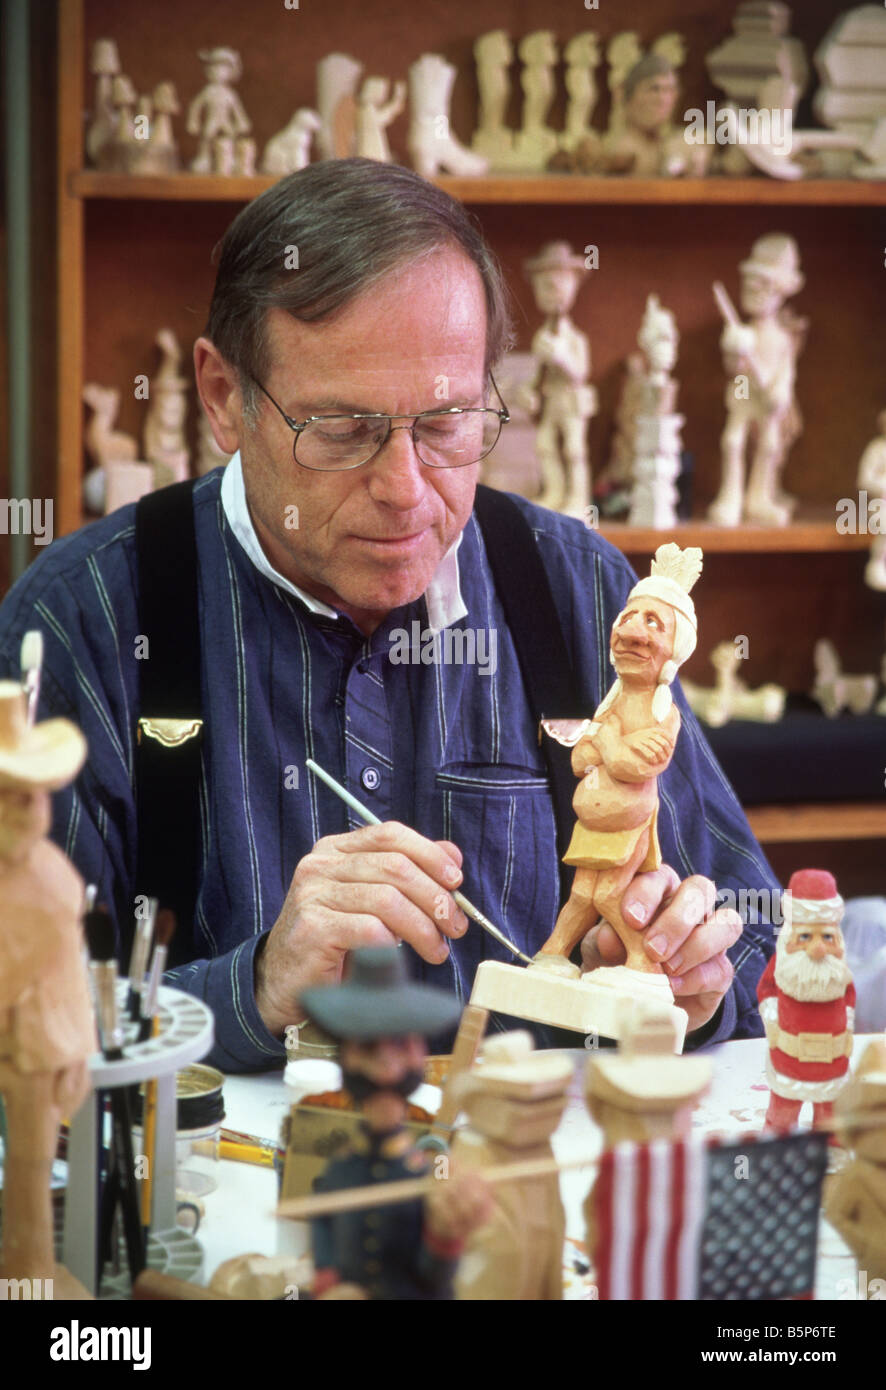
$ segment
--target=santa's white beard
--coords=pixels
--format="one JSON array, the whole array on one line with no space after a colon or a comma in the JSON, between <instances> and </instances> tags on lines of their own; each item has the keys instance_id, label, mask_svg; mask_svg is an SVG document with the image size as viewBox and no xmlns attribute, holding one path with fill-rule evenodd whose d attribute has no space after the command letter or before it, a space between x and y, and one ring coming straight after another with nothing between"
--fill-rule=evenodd
<instances>
[{"instance_id":1,"label":"santa's white beard","mask_svg":"<svg viewBox=\"0 0 886 1390\"><path fill-rule=\"evenodd\" d=\"M804 950L791 953L779 952L775 969L775 982L784 993L799 1001L808 1002L823 1002L843 997L851 980L851 973L844 959L828 955L818 962L809 957Z\"/></svg>"}]
</instances>

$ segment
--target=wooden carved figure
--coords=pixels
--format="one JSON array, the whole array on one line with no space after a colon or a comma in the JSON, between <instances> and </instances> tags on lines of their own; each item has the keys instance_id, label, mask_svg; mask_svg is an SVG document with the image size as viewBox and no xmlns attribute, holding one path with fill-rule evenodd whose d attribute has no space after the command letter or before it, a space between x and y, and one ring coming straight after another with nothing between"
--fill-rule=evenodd
<instances>
[{"instance_id":1,"label":"wooden carved figure","mask_svg":"<svg viewBox=\"0 0 886 1390\"><path fill-rule=\"evenodd\" d=\"M618 35L608 50L617 97L613 101L609 128L603 142L602 164L606 171L644 177L704 174L711 151L702 145L690 145L685 140L683 127L675 125L672 119L679 94L677 71L685 56L685 48L678 34L665 35L655 42L649 52L627 65L637 50L634 35Z\"/></svg>"},{"instance_id":2,"label":"wooden carved figure","mask_svg":"<svg viewBox=\"0 0 886 1390\"><path fill-rule=\"evenodd\" d=\"M296 172L310 164L312 139L321 131L321 119L317 112L309 108L301 108L294 113L286 127L269 140L262 157L261 169L264 174L282 176Z\"/></svg>"},{"instance_id":3,"label":"wooden carved figure","mask_svg":"<svg viewBox=\"0 0 886 1390\"><path fill-rule=\"evenodd\" d=\"M359 79L363 69L361 63L346 54L334 53L328 55L317 63L317 110L320 123L316 133L319 156L323 159L349 157L355 153L356 123L356 96Z\"/></svg>"},{"instance_id":4,"label":"wooden carved figure","mask_svg":"<svg viewBox=\"0 0 886 1390\"><path fill-rule=\"evenodd\" d=\"M531 350L540 367L530 406L538 413L536 445L542 476L540 504L583 517L592 493L587 440L587 422L596 410L596 393L588 381L591 368L590 342L568 317L587 269L582 257L573 253L567 242L553 242L543 246L538 255L524 262L537 307L546 316L543 325L533 336Z\"/></svg>"},{"instance_id":5,"label":"wooden carved figure","mask_svg":"<svg viewBox=\"0 0 886 1390\"><path fill-rule=\"evenodd\" d=\"M384 162L391 162L392 156L385 131L387 126L404 110L406 99L406 83L398 80L389 101L391 85L387 79L380 77L369 77L363 81L357 104L356 123L356 154L361 157L374 159Z\"/></svg>"},{"instance_id":6,"label":"wooden carved figure","mask_svg":"<svg viewBox=\"0 0 886 1390\"><path fill-rule=\"evenodd\" d=\"M427 1038L452 1027L459 1015L458 1001L442 990L409 982L403 953L395 948L359 948L350 954L350 973L342 985L306 989L299 1002L310 1020L339 1041L343 1083L362 1113L362 1134L348 1151L334 1158L314 1185L318 1194L416 1176L431 1170L432 1155L416 1149L404 1124L408 1097L422 1081ZM456 1263L466 1236L489 1215L489 1193L481 1180L468 1174L462 1182L454 1175L439 1183L428 1200L318 1217L311 1222L315 1271L314 1294L318 1297L401 1300L450 1298Z\"/></svg>"},{"instance_id":7,"label":"wooden carved figure","mask_svg":"<svg viewBox=\"0 0 886 1390\"><path fill-rule=\"evenodd\" d=\"M840 926L844 905L833 876L828 871L811 869L794 872L783 897L784 923L777 935L776 950L760 980L757 993L769 1048L766 1072L771 1094L764 1127L784 1133L796 1125L805 1101L812 1102L815 1128L830 1127L834 1100L846 1081L853 1042L855 990L845 956L845 946Z\"/></svg>"},{"instance_id":8,"label":"wooden carved figure","mask_svg":"<svg viewBox=\"0 0 886 1390\"><path fill-rule=\"evenodd\" d=\"M104 387L94 383L87 383L82 392L84 402L92 409L93 415L85 430L85 448L97 467L103 467L112 462L136 460L138 453L137 441L132 437L114 428L120 402L120 392L113 388Z\"/></svg>"},{"instance_id":9,"label":"wooden carved figure","mask_svg":"<svg viewBox=\"0 0 886 1390\"><path fill-rule=\"evenodd\" d=\"M721 727L734 718L759 722L776 722L783 716L787 691L771 682L750 690L737 674L742 658L733 641L725 640L717 645L709 656L716 673L716 682L713 689L703 688L683 677L682 684L688 703L698 718L712 727Z\"/></svg>"},{"instance_id":10,"label":"wooden carved figure","mask_svg":"<svg viewBox=\"0 0 886 1390\"><path fill-rule=\"evenodd\" d=\"M458 1096L469 1123L457 1131L451 1150L452 1164L460 1173L507 1163L553 1159L551 1140L566 1106L573 1068L567 1056L550 1052L534 1052L530 1033L514 1032L486 1040L480 1062L462 1080ZM565 1227L558 1172L552 1171L546 1175L495 1185L491 1218L468 1238L456 1277L456 1296L463 1300L557 1300L562 1298Z\"/></svg>"},{"instance_id":11,"label":"wooden carved figure","mask_svg":"<svg viewBox=\"0 0 886 1390\"><path fill-rule=\"evenodd\" d=\"M254 177L256 172L257 146L255 140L248 136L241 136L234 143L234 175L242 177Z\"/></svg>"},{"instance_id":12,"label":"wooden carved figure","mask_svg":"<svg viewBox=\"0 0 886 1390\"><path fill-rule=\"evenodd\" d=\"M520 42L518 52L524 65L521 77L521 85L524 94L522 124L515 141L515 153L520 166L526 169L542 170L557 149L558 137L545 123L555 93L554 70L559 56L553 32L542 30L530 34Z\"/></svg>"},{"instance_id":13,"label":"wooden carved figure","mask_svg":"<svg viewBox=\"0 0 886 1390\"><path fill-rule=\"evenodd\" d=\"M677 483L681 468L683 416L675 412L677 386L670 374L676 364L679 336L674 315L660 304L657 295L649 295L637 340L642 352L645 369L640 378L635 419L633 424L632 489L628 524L666 528L676 525Z\"/></svg>"},{"instance_id":14,"label":"wooden carved figure","mask_svg":"<svg viewBox=\"0 0 886 1390\"><path fill-rule=\"evenodd\" d=\"M408 145L414 168L424 177L433 178L441 171L457 176L485 175L489 166L488 158L465 147L451 132L449 115L452 89L456 75L456 68L439 55L426 54L412 63L408 71L410 118Z\"/></svg>"},{"instance_id":15,"label":"wooden carved figure","mask_svg":"<svg viewBox=\"0 0 886 1390\"><path fill-rule=\"evenodd\" d=\"M867 1271L869 1297L886 1297L886 1041L879 1039L869 1042L856 1069L833 1105L838 1136L843 1147L852 1152L852 1161L831 1179L824 1209L826 1216L855 1254L859 1269ZM878 1296L871 1291L873 1279L881 1280Z\"/></svg>"},{"instance_id":16,"label":"wooden carved figure","mask_svg":"<svg viewBox=\"0 0 886 1390\"><path fill-rule=\"evenodd\" d=\"M842 671L839 657L833 643L824 638L817 641L814 650L815 680L811 693L812 697L821 707L827 717L835 717L845 709L854 714L867 714L871 708L877 691L878 681L875 675L850 675Z\"/></svg>"},{"instance_id":17,"label":"wooden carved figure","mask_svg":"<svg viewBox=\"0 0 886 1390\"><path fill-rule=\"evenodd\" d=\"M669 690L679 668L693 652L697 638L695 608L689 592L702 570L702 551L696 547L683 550L673 543L658 547L649 576L636 584L612 629L610 654L616 673L615 682L572 748L572 767L580 782L572 803L578 819L564 862L577 868L570 897L558 916L555 928L529 968L577 978L580 968L569 960L570 953L601 916L612 926L626 949L626 965L592 972L588 979L632 972L659 977L663 1001L671 1002L670 988L660 965L651 961L644 951L642 933L621 917L622 896L636 875L659 867L662 861L656 829L658 806L658 779L671 760L682 720Z\"/></svg>"},{"instance_id":18,"label":"wooden carved figure","mask_svg":"<svg viewBox=\"0 0 886 1390\"><path fill-rule=\"evenodd\" d=\"M596 69L600 61L599 41L595 33L581 32L570 39L563 50L566 67L564 80L568 98L564 131L560 138L560 148L571 151L589 140L597 140L596 134L590 125L597 97Z\"/></svg>"},{"instance_id":19,"label":"wooden carved figure","mask_svg":"<svg viewBox=\"0 0 886 1390\"><path fill-rule=\"evenodd\" d=\"M136 136L135 111L138 95L130 78L122 73L112 80L112 100L116 115L114 138L103 148L101 158L103 168L126 173L132 172L139 162L145 148L145 142Z\"/></svg>"},{"instance_id":20,"label":"wooden carved figure","mask_svg":"<svg viewBox=\"0 0 886 1390\"><path fill-rule=\"evenodd\" d=\"M483 35L475 41L473 50L475 58L479 93L479 125L472 139L473 150L489 159L492 165L507 162L513 148L514 133L504 124L510 93L510 67L513 60L513 49L509 34L500 29Z\"/></svg>"},{"instance_id":21,"label":"wooden carved figure","mask_svg":"<svg viewBox=\"0 0 886 1390\"><path fill-rule=\"evenodd\" d=\"M886 411L880 413L877 420L878 435L865 448L858 466L858 489L868 492L868 509L872 519L876 513L879 529L876 534L871 524L872 540L869 558L865 571L865 581L871 588L881 591L886 590Z\"/></svg>"},{"instance_id":22,"label":"wooden carved figure","mask_svg":"<svg viewBox=\"0 0 886 1390\"><path fill-rule=\"evenodd\" d=\"M103 151L115 139L117 116L113 100L113 79L120 74L121 67L116 42L111 39L99 39L94 44L91 52L90 71L96 79L94 112L86 134L86 154L93 164L100 165Z\"/></svg>"},{"instance_id":23,"label":"wooden carved figure","mask_svg":"<svg viewBox=\"0 0 886 1390\"><path fill-rule=\"evenodd\" d=\"M161 366L151 379L148 411L144 423L143 444L145 458L158 470L157 485L162 486L164 482L183 481L188 477L189 452L185 435L188 401L188 381L180 375L181 350L173 330L162 329L156 335L155 342L161 353Z\"/></svg>"},{"instance_id":24,"label":"wooden carved figure","mask_svg":"<svg viewBox=\"0 0 886 1390\"><path fill-rule=\"evenodd\" d=\"M0 681L0 1088L6 1109L7 1137L4 1161L3 1228L0 1279L52 1279L53 1291L42 1297L89 1297L82 1285L55 1262L50 1182L60 1123L74 1114L88 1090L87 1058L96 1050L95 1028L82 952L81 914L84 898L84 883L62 852L46 838L50 823L50 792L69 784L84 764L87 744L78 729L64 718L33 725L28 722L26 698L17 682Z\"/></svg>"},{"instance_id":25,"label":"wooden carved figure","mask_svg":"<svg viewBox=\"0 0 886 1390\"><path fill-rule=\"evenodd\" d=\"M242 66L239 54L230 48L219 47L202 51L197 55L205 67L207 84L188 107L186 127L189 134L198 137L198 151L190 166L192 172L207 173L213 169L213 142L219 137L235 138L250 133L251 125L233 84L241 77Z\"/></svg>"},{"instance_id":26,"label":"wooden carved figure","mask_svg":"<svg viewBox=\"0 0 886 1390\"><path fill-rule=\"evenodd\" d=\"M725 398L727 421L721 440L722 472L721 489L707 515L719 525L737 526L742 519L766 525L787 525L795 502L781 491L780 475L787 452L800 433L801 421L795 398L796 362L805 332L805 321L797 319L785 307L785 301L804 286L797 245L792 237L779 233L762 236L753 245L749 259L741 263L741 306L749 321L742 323L721 284L714 285L714 295L726 323L720 342L729 379ZM748 480L745 490L745 455L750 445L752 452Z\"/></svg>"},{"instance_id":27,"label":"wooden carved figure","mask_svg":"<svg viewBox=\"0 0 886 1390\"><path fill-rule=\"evenodd\" d=\"M181 113L175 86L170 82L162 82L155 87L152 100L153 114L149 144L151 173L176 172L180 166L179 153L173 130L172 117Z\"/></svg>"}]
</instances>

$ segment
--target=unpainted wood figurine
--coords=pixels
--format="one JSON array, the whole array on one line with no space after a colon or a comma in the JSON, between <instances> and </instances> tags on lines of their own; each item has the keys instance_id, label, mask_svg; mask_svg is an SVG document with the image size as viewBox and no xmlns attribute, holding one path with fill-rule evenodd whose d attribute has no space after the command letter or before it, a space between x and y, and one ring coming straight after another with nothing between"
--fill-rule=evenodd
<instances>
[{"instance_id":1,"label":"unpainted wood figurine","mask_svg":"<svg viewBox=\"0 0 886 1390\"><path fill-rule=\"evenodd\" d=\"M321 119L317 112L309 108L298 108L285 128L270 139L262 155L261 168L263 173L276 176L284 176L298 171L310 164L312 139L321 131Z\"/></svg>"},{"instance_id":2,"label":"unpainted wood figurine","mask_svg":"<svg viewBox=\"0 0 886 1390\"><path fill-rule=\"evenodd\" d=\"M886 1297L886 1040L877 1039L868 1043L854 1072L834 1103L836 1130L841 1145L852 1153L851 1162L832 1177L828 1186L824 1214L855 1254L859 1269L867 1272L868 1296L875 1296L872 1291L872 1280L881 1280L879 1297Z\"/></svg>"},{"instance_id":3,"label":"unpainted wood figurine","mask_svg":"<svg viewBox=\"0 0 886 1390\"><path fill-rule=\"evenodd\" d=\"M685 49L680 35L668 34L658 39L647 54L627 65L636 50L633 35L618 35L608 49L617 96L613 103L610 125L602 145L602 167L604 171L648 178L662 176L703 175L710 160L710 149L703 145L691 145L686 141L684 128L674 124L673 116L679 94L677 69L685 59Z\"/></svg>"},{"instance_id":4,"label":"unpainted wood figurine","mask_svg":"<svg viewBox=\"0 0 886 1390\"><path fill-rule=\"evenodd\" d=\"M113 79L120 74L121 66L116 43L112 38L97 39L92 48L90 62L90 72L96 79L94 108L91 121L86 132L86 153L92 164L102 167L102 155L105 148L113 142L116 133L117 115L113 100Z\"/></svg>"},{"instance_id":5,"label":"unpainted wood figurine","mask_svg":"<svg viewBox=\"0 0 886 1390\"><path fill-rule=\"evenodd\" d=\"M564 81L568 97L564 130L559 141L561 150L573 151L588 141L598 141L598 137L591 124L598 93L596 78L596 70L600 62L599 40L594 33L582 32L573 36L566 44L563 55L566 65Z\"/></svg>"},{"instance_id":6,"label":"unpainted wood figurine","mask_svg":"<svg viewBox=\"0 0 886 1390\"><path fill-rule=\"evenodd\" d=\"M835 647L827 638L817 640L814 651L815 681L811 693L812 697L821 707L826 716L835 717L845 709L854 714L864 715L870 711L877 691L878 681L875 675L848 675L841 670L840 660Z\"/></svg>"},{"instance_id":7,"label":"unpainted wood figurine","mask_svg":"<svg viewBox=\"0 0 886 1390\"><path fill-rule=\"evenodd\" d=\"M439 55L425 54L410 65L408 72L410 116L408 146L414 169L426 178L433 178L441 171L456 176L479 176L488 172L489 162L485 156L465 147L452 133L449 115L452 89L456 75L456 68Z\"/></svg>"},{"instance_id":8,"label":"unpainted wood figurine","mask_svg":"<svg viewBox=\"0 0 886 1390\"><path fill-rule=\"evenodd\" d=\"M318 153L321 159L344 158L354 155L356 138L356 97L359 80L363 70L362 64L348 54L332 53L317 63L317 110L320 123L316 133Z\"/></svg>"},{"instance_id":9,"label":"unpainted wood figurine","mask_svg":"<svg viewBox=\"0 0 886 1390\"><path fill-rule=\"evenodd\" d=\"M716 282L713 293L725 323L720 345L728 380L725 396L727 420L721 439L722 476L720 492L707 513L717 525L736 526L742 521L779 526L788 524L795 502L782 491L780 480L786 454L801 432L802 423L795 396L796 363L805 335L806 323L785 308L785 301L800 291L804 284L796 241L788 235L777 233L761 236L752 246L750 256L739 267L741 282L740 304L749 321L741 321L722 285ZM745 488L745 455L752 450L748 478Z\"/></svg>"},{"instance_id":10,"label":"unpainted wood figurine","mask_svg":"<svg viewBox=\"0 0 886 1390\"><path fill-rule=\"evenodd\" d=\"M867 491L869 513L878 512L879 534L873 534L874 528L870 527L872 538L870 554L865 570L865 581L868 586L879 591L886 590L886 411L882 411L877 419L878 435L866 446L858 466L858 489ZM876 508L874 502L880 503Z\"/></svg>"},{"instance_id":11,"label":"unpainted wood figurine","mask_svg":"<svg viewBox=\"0 0 886 1390\"><path fill-rule=\"evenodd\" d=\"M825 870L810 869L794 872L783 897L784 921L776 939L776 954L771 958L758 984L757 994L769 1049L766 1074L771 1094L764 1127L785 1133L796 1125L805 1102L812 1102L815 1128L830 1128L834 1101L846 1081L853 1044L855 989L845 955L845 945L840 925L845 907L833 876Z\"/></svg>"},{"instance_id":12,"label":"unpainted wood figurine","mask_svg":"<svg viewBox=\"0 0 886 1390\"><path fill-rule=\"evenodd\" d=\"M200 51L198 57L204 65L207 84L190 104L187 113L186 128L189 134L198 138L198 150L190 166L192 173L210 173L213 168L213 142L220 137L234 138L249 134L252 127L233 84L241 77L242 66L239 54L231 48L218 47Z\"/></svg>"},{"instance_id":13,"label":"unpainted wood figurine","mask_svg":"<svg viewBox=\"0 0 886 1390\"><path fill-rule=\"evenodd\" d=\"M472 138L472 149L489 160L491 166L508 166L513 152L514 132L505 124L510 92L510 68L513 61L513 46L509 35L502 28L480 36L473 45L479 92L479 119L478 128Z\"/></svg>"},{"instance_id":14,"label":"unpainted wood figurine","mask_svg":"<svg viewBox=\"0 0 886 1390\"><path fill-rule=\"evenodd\" d=\"M548 1051L536 1052L529 1032L514 1032L487 1039L479 1063L462 1080L458 1095L468 1123L457 1131L450 1153L455 1171L467 1172L497 1165L554 1158L550 1140L566 1107L573 1068L568 1056ZM559 1174L554 1170L544 1175L495 1185L491 1218L468 1238L456 1276L456 1297L462 1300L558 1300L562 1298L565 1219L560 1194Z\"/></svg>"},{"instance_id":15,"label":"unpainted wood figurine","mask_svg":"<svg viewBox=\"0 0 886 1390\"><path fill-rule=\"evenodd\" d=\"M187 479L189 470L189 453L185 433L188 404L189 382L180 375L181 350L174 332L170 329L162 329L156 334L155 342L161 353L161 366L151 379L149 401L143 432L143 446L145 457L157 469L156 486Z\"/></svg>"},{"instance_id":16,"label":"unpainted wood figurine","mask_svg":"<svg viewBox=\"0 0 886 1390\"><path fill-rule=\"evenodd\" d=\"M87 1059L96 1049L95 1025L82 953L83 881L60 849L46 838L50 824L50 793L68 785L82 768L87 753L85 738L71 722L60 718L29 724L26 696L17 682L0 681L0 1092L5 1103L7 1134L4 1162L3 1227L0 1278L53 1280L53 1292L42 1297L89 1298L84 1286L55 1261L50 1182L61 1120L71 1118L88 1092Z\"/></svg>"},{"instance_id":17,"label":"unpainted wood figurine","mask_svg":"<svg viewBox=\"0 0 886 1390\"><path fill-rule=\"evenodd\" d=\"M404 81L395 82L391 94L391 84L386 78L375 76L365 79L359 93L356 116L356 155L391 163L392 156L385 129L405 108L407 88Z\"/></svg>"},{"instance_id":18,"label":"unpainted wood figurine","mask_svg":"<svg viewBox=\"0 0 886 1390\"><path fill-rule=\"evenodd\" d=\"M542 327L533 336L531 350L539 365L539 374L527 405L537 416L536 449L542 474L542 491L537 500L541 504L582 518L591 498L591 475L587 437L587 423L597 409L596 390L590 385L591 354L588 336L574 325L569 315L588 269L581 255L573 253L568 243L561 241L545 244L537 255L523 265L531 283L536 305L545 317Z\"/></svg>"},{"instance_id":19,"label":"unpainted wood figurine","mask_svg":"<svg viewBox=\"0 0 886 1390\"><path fill-rule=\"evenodd\" d=\"M683 416L675 412L677 385L670 375L676 365L679 335L674 314L661 306L657 294L648 296L637 341L642 353L644 369L637 384L636 413L633 425L632 486L628 524L665 529L676 525L678 496L676 484L681 470Z\"/></svg>"},{"instance_id":20,"label":"unpainted wood figurine","mask_svg":"<svg viewBox=\"0 0 886 1390\"><path fill-rule=\"evenodd\" d=\"M524 97L521 127L515 138L515 158L521 168L531 171L544 169L558 147L558 136L546 123L555 93L554 69L558 60L558 51L553 32L541 30L528 35L519 43L518 52L524 66L520 78Z\"/></svg>"},{"instance_id":21,"label":"unpainted wood figurine","mask_svg":"<svg viewBox=\"0 0 886 1390\"><path fill-rule=\"evenodd\" d=\"M726 640L717 645L710 654L710 660L717 675L714 688L704 688L684 677L682 681L683 690L689 704L696 716L711 727L722 727L732 719L748 720L767 723L776 722L783 716L787 691L772 682L751 690L737 674L742 657L734 641Z\"/></svg>"}]
</instances>

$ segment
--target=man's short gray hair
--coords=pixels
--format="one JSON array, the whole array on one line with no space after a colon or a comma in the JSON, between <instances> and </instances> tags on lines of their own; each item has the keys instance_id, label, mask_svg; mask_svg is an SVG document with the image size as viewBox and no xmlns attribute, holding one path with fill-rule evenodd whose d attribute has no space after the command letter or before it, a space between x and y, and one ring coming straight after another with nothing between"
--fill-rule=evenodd
<instances>
[{"instance_id":1,"label":"man's short gray hair","mask_svg":"<svg viewBox=\"0 0 886 1390\"><path fill-rule=\"evenodd\" d=\"M238 373L247 423L255 419L258 396L252 379L262 380L268 371L266 316L268 309L281 308L302 322L321 321L398 268L418 262L448 245L459 249L476 265L484 287L487 309L486 370L490 369L513 341L508 293L500 268L476 221L459 202L409 169L372 160L353 158L318 162L282 179L248 205L233 219L218 248L218 269L206 333L223 357Z\"/></svg>"}]
</instances>

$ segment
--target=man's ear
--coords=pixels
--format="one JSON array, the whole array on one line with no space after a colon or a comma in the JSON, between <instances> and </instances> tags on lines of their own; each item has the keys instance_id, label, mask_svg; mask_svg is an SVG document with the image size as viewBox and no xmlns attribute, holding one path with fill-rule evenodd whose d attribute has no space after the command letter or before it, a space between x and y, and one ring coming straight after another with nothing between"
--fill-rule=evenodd
<instances>
[{"instance_id":1,"label":"man's ear","mask_svg":"<svg viewBox=\"0 0 886 1390\"><path fill-rule=\"evenodd\" d=\"M194 364L197 389L207 414L216 444L228 455L239 450L243 426L240 390L235 370L226 362L210 339L201 336L194 344Z\"/></svg>"}]
</instances>

